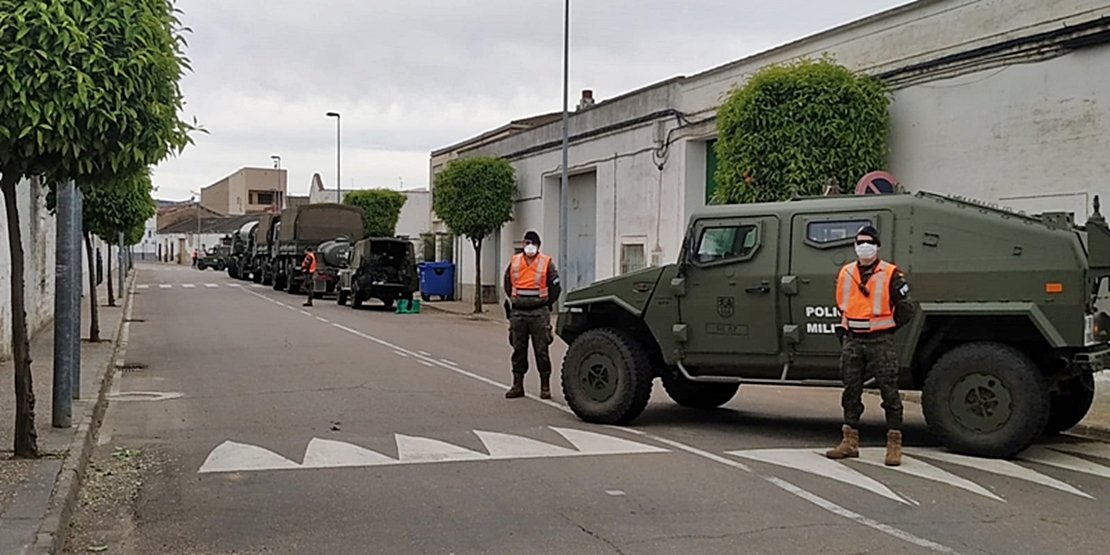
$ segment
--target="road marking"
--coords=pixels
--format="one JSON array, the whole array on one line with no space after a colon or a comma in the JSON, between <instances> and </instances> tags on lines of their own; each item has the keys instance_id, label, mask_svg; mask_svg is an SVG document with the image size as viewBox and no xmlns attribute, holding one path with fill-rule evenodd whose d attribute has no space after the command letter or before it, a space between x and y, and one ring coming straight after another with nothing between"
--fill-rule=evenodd
<instances>
[{"instance_id":1,"label":"road marking","mask_svg":"<svg viewBox=\"0 0 1110 555\"><path fill-rule=\"evenodd\" d=\"M212 283L204 283L205 287L210 288L218 288L219 286L218 284Z\"/></svg>"},{"instance_id":2,"label":"road marking","mask_svg":"<svg viewBox=\"0 0 1110 555\"><path fill-rule=\"evenodd\" d=\"M196 288L195 287L195 285L193 284L183 284L182 287L188 289Z\"/></svg>"},{"instance_id":3,"label":"road marking","mask_svg":"<svg viewBox=\"0 0 1110 555\"><path fill-rule=\"evenodd\" d=\"M1048 445L1048 447L1054 450L1066 452L1105 459L1110 459L1110 444L1106 444L1098 442L1086 442L1084 443L1073 443Z\"/></svg>"},{"instance_id":4,"label":"road marking","mask_svg":"<svg viewBox=\"0 0 1110 555\"><path fill-rule=\"evenodd\" d=\"M836 461L829 459L822 454L810 449L763 449L759 450L730 451L726 454L814 474L860 488L901 503L910 504L881 483Z\"/></svg>"},{"instance_id":5,"label":"road marking","mask_svg":"<svg viewBox=\"0 0 1110 555\"><path fill-rule=\"evenodd\" d=\"M431 353L429 353L425 351L417 351L420 355L425 356L432 356Z\"/></svg>"},{"instance_id":6,"label":"road marking","mask_svg":"<svg viewBox=\"0 0 1110 555\"><path fill-rule=\"evenodd\" d=\"M885 448L881 447L860 449L860 457L857 461L870 465L946 484L1004 503L1004 500L980 485L910 456L903 456L901 465L896 467L889 467L885 465Z\"/></svg>"},{"instance_id":7,"label":"road marking","mask_svg":"<svg viewBox=\"0 0 1110 555\"><path fill-rule=\"evenodd\" d=\"M445 364L452 366L459 366L455 362L445 359L439 359L439 361Z\"/></svg>"},{"instance_id":8,"label":"road marking","mask_svg":"<svg viewBox=\"0 0 1110 555\"><path fill-rule=\"evenodd\" d=\"M149 289L150 285L144 284L142 285L137 285L136 288L142 290Z\"/></svg>"},{"instance_id":9,"label":"road marking","mask_svg":"<svg viewBox=\"0 0 1110 555\"><path fill-rule=\"evenodd\" d=\"M394 354L401 357L406 358L408 358L409 355L403 352L399 351L393 351Z\"/></svg>"},{"instance_id":10,"label":"road marking","mask_svg":"<svg viewBox=\"0 0 1110 555\"><path fill-rule=\"evenodd\" d=\"M168 284L160 284L159 287L163 289L168 289L172 288L172 285Z\"/></svg>"},{"instance_id":11,"label":"road marking","mask_svg":"<svg viewBox=\"0 0 1110 555\"><path fill-rule=\"evenodd\" d=\"M227 287L237 288L241 287L241 284L232 283L227 285L229 286Z\"/></svg>"},{"instance_id":12,"label":"road marking","mask_svg":"<svg viewBox=\"0 0 1110 555\"><path fill-rule=\"evenodd\" d=\"M626 492L619 490L607 490L606 493L607 494L611 496L624 496Z\"/></svg>"},{"instance_id":13,"label":"road marking","mask_svg":"<svg viewBox=\"0 0 1110 555\"><path fill-rule=\"evenodd\" d=\"M302 310L300 310L299 313L305 316L312 316L312 314L306 311Z\"/></svg>"},{"instance_id":14,"label":"road marking","mask_svg":"<svg viewBox=\"0 0 1110 555\"><path fill-rule=\"evenodd\" d=\"M257 283L253 283L252 285L251 283L251 287L259 288L263 288L267 287L266 285Z\"/></svg>"},{"instance_id":15,"label":"road marking","mask_svg":"<svg viewBox=\"0 0 1110 555\"><path fill-rule=\"evenodd\" d=\"M314 318L317 320L323 323L328 323L330 322L326 319L318 316Z\"/></svg>"},{"instance_id":16,"label":"road marking","mask_svg":"<svg viewBox=\"0 0 1110 555\"><path fill-rule=\"evenodd\" d=\"M1089 461L1081 458L1055 451L1045 447L1035 445L1030 447L1018 455L1019 459L1026 461L1105 478L1110 478L1110 468Z\"/></svg>"},{"instance_id":17,"label":"road marking","mask_svg":"<svg viewBox=\"0 0 1110 555\"><path fill-rule=\"evenodd\" d=\"M906 452L919 456L966 467L1023 480L1042 485L1089 499L1094 499L1091 496L1065 483L1027 468L1005 460L980 458L956 454L941 450L937 448L908 448Z\"/></svg>"},{"instance_id":18,"label":"road marking","mask_svg":"<svg viewBox=\"0 0 1110 555\"><path fill-rule=\"evenodd\" d=\"M433 368L436 366L435 365L425 360L420 359L419 362L423 365L427 367Z\"/></svg>"},{"instance_id":19,"label":"road marking","mask_svg":"<svg viewBox=\"0 0 1110 555\"><path fill-rule=\"evenodd\" d=\"M482 441L487 453L479 452L434 439L395 434L398 455L397 459L345 442L314 438L309 442L301 465L261 447L229 441L224 442L210 453L198 473L261 471L285 469L306 469L420 464L471 461L489 461L521 459L666 453L665 449L588 431L550 427L565 438L576 448L569 449L528 438L504 433L474 430L475 435Z\"/></svg>"},{"instance_id":20,"label":"road marking","mask_svg":"<svg viewBox=\"0 0 1110 555\"><path fill-rule=\"evenodd\" d=\"M108 396L116 401L159 401L179 398L185 395L180 392L158 392L139 391L119 392Z\"/></svg>"}]
</instances>

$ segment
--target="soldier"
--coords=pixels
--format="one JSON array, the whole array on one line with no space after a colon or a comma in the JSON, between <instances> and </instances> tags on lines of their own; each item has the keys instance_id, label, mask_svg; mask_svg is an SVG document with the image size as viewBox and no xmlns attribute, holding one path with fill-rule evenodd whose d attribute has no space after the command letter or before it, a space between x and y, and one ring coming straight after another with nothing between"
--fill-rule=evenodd
<instances>
[{"instance_id":1,"label":"soldier","mask_svg":"<svg viewBox=\"0 0 1110 555\"><path fill-rule=\"evenodd\" d=\"M541 384L541 399L550 399L550 378L552 366L548 349L553 340L550 318L551 308L561 295L560 279L550 256L539 253L540 237L535 231L528 231L524 237L524 252L514 256L504 275L504 289L509 298L510 341L513 347L512 362L513 384L504 396L510 399L524 396L524 377L528 370L527 349L530 337Z\"/></svg>"},{"instance_id":2,"label":"soldier","mask_svg":"<svg viewBox=\"0 0 1110 555\"><path fill-rule=\"evenodd\" d=\"M842 398L844 421L842 428L843 438L839 445L825 454L832 460L858 456L859 437L858 424L864 409L861 398L864 381L873 375L880 390L888 428L885 465L896 466L901 464L903 407L898 389L899 366L894 345L895 330L912 320L914 311L904 274L893 264L879 259L880 238L877 230L869 225L858 230L855 248L858 260L845 265L840 271L836 286L837 304L843 318L837 332L842 342L841 371L844 387Z\"/></svg>"},{"instance_id":3,"label":"soldier","mask_svg":"<svg viewBox=\"0 0 1110 555\"><path fill-rule=\"evenodd\" d=\"M308 247L301 265L302 272L305 276L303 283L307 286L308 292L307 299L303 306L308 307L313 306L314 288L314 284L317 267L317 262L313 247Z\"/></svg>"}]
</instances>

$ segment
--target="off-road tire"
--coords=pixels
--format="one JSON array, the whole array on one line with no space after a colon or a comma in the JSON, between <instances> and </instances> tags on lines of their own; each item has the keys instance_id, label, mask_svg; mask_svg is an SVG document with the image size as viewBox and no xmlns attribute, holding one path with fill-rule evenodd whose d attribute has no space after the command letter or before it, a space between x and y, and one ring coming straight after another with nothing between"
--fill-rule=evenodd
<instances>
[{"instance_id":1,"label":"off-road tire","mask_svg":"<svg viewBox=\"0 0 1110 555\"><path fill-rule=\"evenodd\" d=\"M662 382L665 390L672 400L681 406L704 410L715 409L728 402L735 396L739 388L740 383L704 383L692 382L681 375L676 368L663 371Z\"/></svg>"},{"instance_id":2,"label":"off-road tire","mask_svg":"<svg viewBox=\"0 0 1110 555\"><path fill-rule=\"evenodd\" d=\"M1022 352L1008 345L989 342L963 344L945 353L933 366L927 375L922 393L922 405L925 418L932 432L949 450L966 455L997 458L1009 458L1025 449L1044 431L1049 415L1049 394L1043 377L1034 362ZM958 394L954 390L963 378L981 373L991 379L985 383L1003 387L1011 399L1008 416L998 429L985 432L974 430L964 425L957 419L956 411L966 409L954 403L972 403L968 394L961 398L953 398Z\"/></svg>"},{"instance_id":3,"label":"off-road tire","mask_svg":"<svg viewBox=\"0 0 1110 555\"><path fill-rule=\"evenodd\" d=\"M275 274L273 277L271 285L274 291L279 291L284 290L285 286L285 282L281 275Z\"/></svg>"},{"instance_id":4,"label":"off-road tire","mask_svg":"<svg viewBox=\"0 0 1110 555\"><path fill-rule=\"evenodd\" d=\"M197 268L200 271L204 271L208 268L202 263L198 263Z\"/></svg>"},{"instance_id":5,"label":"off-road tire","mask_svg":"<svg viewBox=\"0 0 1110 555\"><path fill-rule=\"evenodd\" d=\"M1050 407L1048 421L1045 430L1045 434L1056 434L1070 429L1082 421L1092 406L1095 394L1095 382L1092 374L1084 374L1060 385L1064 392L1050 394Z\"/></svg>"},{"instance_id":6,"label":"off-road tire","mask_svg":"<svg viewBox=\"0 0 1110 555\"><path fill-rule=\"evenodd\" d=\"M608 328L600 328L585 332L573 341L565 355L561 371L561 385L564 397L572 410L583 421L600 424L629 424L642 413L650 398L653 382L652 366L646 347L639 341L623 332ZM583 373L591 371L582 366L592 354L600 354L613 362L614 368L609 368L609 379L616 378L615 391L605 400L592 399L587 389L590 376Z\"/></svg>"},{"instance_id":7,"label":"off-road tire","mask_svg":"<svg viewBox=\"0 0 1110 555\"><path fill-rule=\"evenodd\" d=\"M337 304L341 306L346 305L348 300L349 292L345 291L340 291L337 295Z\"/></svg>"},{"instance_id":8,"label":"off-road tire","mask_svg":"<svg viewBox=\"0 0 1110 555\"><path fill-rule=\"evenodd\" d=\"M251 274L251 281L256 284L263 283L263 279L261 271L252 271Z\"/></svg>"}]
</instances>

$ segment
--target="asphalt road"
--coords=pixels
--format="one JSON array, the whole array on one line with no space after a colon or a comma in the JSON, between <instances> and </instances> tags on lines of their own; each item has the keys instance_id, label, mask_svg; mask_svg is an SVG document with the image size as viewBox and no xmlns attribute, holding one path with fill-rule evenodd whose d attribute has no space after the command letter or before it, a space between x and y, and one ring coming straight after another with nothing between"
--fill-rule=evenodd
<instances>
[{"instance_id":1,"label":"asphalt road","mask_svg":"<svg viewBox=\"0 0 1110 555\"><path fill-rule=\"evenodd\" d=\"M418 315L397 315L372 305L357 311L326 299L302 310L303 298L227 278L225 273L140 265L127 363L142 367L121 374L102 434L101 461L121 452L142 452L131 496L115 500L127 508L124 522L79 524L119 540L111 553L375 553L390 554L553 553L565 554L744 553L1106 553L1110 535L1110 445L1054 437L1015 462L952 458L935 446L915 405L907 404L907 463L898 470L859 460L836 464L817 454L839 440L839 391L746 386L724 409L703 413L674 406L657 384L649 409L630 427L585 425L564 407L557 388L554 401L504 400L510 352L505 325L427 311ZM877 397L868 396L863 442L880 447L884 437ZM557 366L565 349L558 340L551 351ZM531 372L526 388L538 395L538 378ZM862 457L880 462L881 448Z\"/></svg>"}]
</instances>

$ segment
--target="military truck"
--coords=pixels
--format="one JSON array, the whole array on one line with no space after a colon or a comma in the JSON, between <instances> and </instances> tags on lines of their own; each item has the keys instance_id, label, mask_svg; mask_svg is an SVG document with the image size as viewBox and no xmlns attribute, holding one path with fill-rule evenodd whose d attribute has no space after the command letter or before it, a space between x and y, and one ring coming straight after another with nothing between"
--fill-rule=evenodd
<instances>
[{"instance_id":1,"label":"military truck","mask_svg":"<svg viewBox=\"0 0 1110 555\"><path fill-rule=\"evenodd\" d=\"M281 220L276 227L277 243L271 246L271 270L274 276L274 289L285 290L291 294L302 294L303 276L299 267L308 247L318 248L324 243L339 239L349 244L363 239L363 212L361 208L333 203L320 203L287 208L281 213ZM320 294L334 290L334 280L339 268L332 267L326 257L317 254L317 267L321 273L320 280L312 285Z\"/></svg>"},{"instance_id":2,"label":"military truck","mask_svg":"<svg viewBox=\"0 0 1110 555\"><path fill-rule=\"evenodd\" d=\"M231 247L227 265L227 270L230 277L243 280L250 279L253 254L253 245L258 227L258 221L252 221L245 224L238 230L233 233Z\"/></svg>"},{"instance_id":3,"label":"military truck","mask_svg":"<svg viewBox=\"0 0 1110 555\"><path fill-rule=\"evenodd\" d=\"M707 410L728 402L743 384L839 386L840 319L834 292L838 268L854 260L853 239L860 227L873 224L881 233L881 256L904 270L917 308L913 321L896 331L901 389L921 391L924 415L932 432L951 451L977 456L1009 457L1025 449L1039 434L1061 432L1080 422L1093 402L1094 374L1110 364L1110 321L1095 304L1110 272L1110 229L1099 212L1097 196L1093 215L1085 226L1076 226L1070 213L1049 213L1031 216L969 200L922 192L884 195L834 196L761 204L710 206L691 216L678 262L608 279L569 293L558 316L557 333L569 346L562 368L562 387L569 406L579 418L593 423L627 424L644 411L657 376L672 400L684 406Z\"/></svg>"},{"instance_id":4,"label":"military truck","mask_svg":"<svg viewBox=\"0 0 1110 555\"><path fill-rule=\"evenodd\" d=\"M412 300L413 296L419 289L419 281L416 267L414 246L409 240L400 238L387 238L378 237L364 239L355 243L351 253L349 267L339 273L338 305L345 305L349 297L353 308L360 308L364 302L372 298L380 299L387 308L399 299Z\"/></svg>"},{"instance_id":5,"label":"military truck","mask_svg":"<svg viewBox=\"0 0 1110 555\"><path fill-rule=\"evenodd\" d=\"M277 226L280 221L281 214L264 213L260 215L257 228L250 249L252 253L250 264L251 280L256 283L270 286L273 282L273 271L271 265L273 258L272 248L276 243Z\"/></svg>"}]
</instances>

